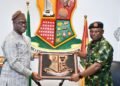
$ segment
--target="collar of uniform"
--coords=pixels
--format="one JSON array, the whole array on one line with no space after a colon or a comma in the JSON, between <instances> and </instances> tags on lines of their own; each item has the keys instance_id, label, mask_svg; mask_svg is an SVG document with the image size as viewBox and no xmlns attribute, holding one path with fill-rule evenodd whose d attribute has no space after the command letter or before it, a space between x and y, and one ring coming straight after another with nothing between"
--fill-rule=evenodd
<instances>
[{"instance_id":1,"label":"collar of uniform","mask_svg":"<svg viewBox=\"0 0 120 86\"><path fill-rule=\"evenodd\" d=\"M105 38L103 37L102 36L99 40L95 41L91 41L92 44L97 44L95 43L99 42Z\"/></svg>"}]
</instances>

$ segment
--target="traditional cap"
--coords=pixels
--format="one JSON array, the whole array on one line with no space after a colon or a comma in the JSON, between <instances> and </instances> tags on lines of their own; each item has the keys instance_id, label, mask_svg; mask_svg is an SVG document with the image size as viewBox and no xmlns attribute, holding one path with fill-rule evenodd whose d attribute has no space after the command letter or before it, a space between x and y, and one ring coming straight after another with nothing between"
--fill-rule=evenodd
<instances>
[{"instance_id":1,"label":"traditional cap","mask_svg":"<svg viewBox=\"0 0 120 86\"><path fill-rule=\"evenodd\" d=\"M23 13L19 10L17 11L13 14L12 19L13 21L19 18L24 18L25 17L24 13Z\"/></svg>"},{"instance_id":2,"label":"traditional cap","mask_svg":"<svg viewBox=\"0 0 120 86\"><path fill-rule=\"evenodd\" d=\"M102 22L98 21L96 21L94 22L89 25L89 29L94 28L99 28L103 29L104 26Z\"/></svg>"}]
</instances>

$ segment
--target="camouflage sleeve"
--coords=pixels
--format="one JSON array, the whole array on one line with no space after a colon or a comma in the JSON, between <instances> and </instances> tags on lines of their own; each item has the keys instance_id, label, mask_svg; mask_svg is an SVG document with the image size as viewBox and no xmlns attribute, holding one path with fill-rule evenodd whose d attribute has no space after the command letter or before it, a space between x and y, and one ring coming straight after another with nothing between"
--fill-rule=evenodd
<instances>
[{"instance_id":1,"label":"camouflage sleeve","mask_svg":"<svg viewBox=\"0 0 120 86\"><path fill-rule=\"evenodd\" d=\"M111 46L108 42L104 42L102 43L101 43L99 48L97 52L98 53L93 54L95 57L95 61L102 64L103 66L107 61L112 60L112 58L113 50Z\"/></svg>"}]
</instances>

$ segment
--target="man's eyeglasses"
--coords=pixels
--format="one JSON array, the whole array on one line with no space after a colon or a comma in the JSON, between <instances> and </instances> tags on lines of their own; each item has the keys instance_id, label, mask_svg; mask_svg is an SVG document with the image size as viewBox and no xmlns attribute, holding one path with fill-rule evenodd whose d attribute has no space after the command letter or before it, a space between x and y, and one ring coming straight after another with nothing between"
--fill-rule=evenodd
<instances>
[{"instance_id":1,"label":"man's eyeglasses","mask_svg":"<svg viewBox=\"0 0 120 86\"><path fill-rule=\"evenodd\" d=\"M26 21L18 21L14 22L14 23L22 25L22 24L26 24Z\"/></svg>"}]
</instances>

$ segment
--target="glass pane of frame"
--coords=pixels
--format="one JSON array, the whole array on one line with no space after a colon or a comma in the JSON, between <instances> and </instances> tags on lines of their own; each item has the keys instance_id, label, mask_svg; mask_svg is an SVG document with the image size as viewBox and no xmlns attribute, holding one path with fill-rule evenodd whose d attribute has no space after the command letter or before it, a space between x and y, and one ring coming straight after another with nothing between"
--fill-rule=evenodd
<instances>
[{"instance_id":1,"label":"glass pane of frame","mask_svg":"<svg viewBox=\"0 0 120 86\"><path fill-rule=\"evenodd\" d=\"M43 79L69 79L70 77L73 73L77 73L78 72L77 68L78 70L77 65L77 56L75 54L69 53L44 53L39 59L39 74L42 78Z\"/></svg>"}]
</instances>

